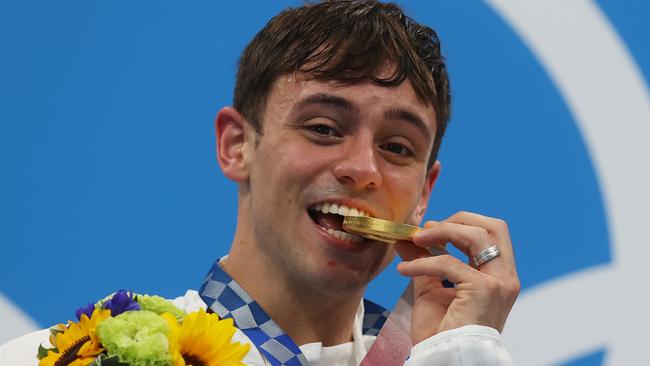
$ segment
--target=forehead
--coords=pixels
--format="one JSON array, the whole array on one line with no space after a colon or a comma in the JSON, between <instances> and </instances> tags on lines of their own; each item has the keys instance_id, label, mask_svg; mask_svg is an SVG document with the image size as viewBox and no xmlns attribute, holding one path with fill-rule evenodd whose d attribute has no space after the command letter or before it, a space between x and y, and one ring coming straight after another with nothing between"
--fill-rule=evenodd
<instances>
[{"instance_id":1,"label":"forehead","mask_svg":"<svg viewBox=\"0 0 650 366\"><path fill-rule=\"evenodd\" d=\"M324 81L316 80L303 73L297 72L280 76L274 83L267 98L265 115L281 113L285 114L289 112L303 101L315 95L330 95L342 98L349 102L361 113L366 113L373 110L382 111L401 109L410 111L418 115L432 132L436 130L436 114L432 105L428 105L418 97L408 78L399 85L389 87L376 84L369 80L353 84L349 84L336 81Z\"/></svg>"}]
</instances>

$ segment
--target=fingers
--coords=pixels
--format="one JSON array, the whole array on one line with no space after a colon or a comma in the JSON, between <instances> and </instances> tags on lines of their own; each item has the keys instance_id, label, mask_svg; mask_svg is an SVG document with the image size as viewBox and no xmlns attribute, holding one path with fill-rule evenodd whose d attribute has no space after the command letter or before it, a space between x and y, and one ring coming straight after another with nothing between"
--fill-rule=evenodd
<instances>
[{"instance_id":1,"label":"fingers","mask_svg":"<svg viewBox=\"0 0 650 366\"><path fill-rule=\"evenodd\" d=\"M452 256L448 255L416 259L409 262L403 262L398 264L397 268L400 273L406 276L412 277L417 276L424 276L435 277L441 279L445 278L457 284L475 281L483 275L480 272L468 266Z\"/></svg>"},{"instance_id":2,"label":"fingers","mask_svg":"<svg viewBox=\"0 0 650 366\"><path fill-rule=\"evenodd\" d=\"M414 308L413 315L421 318L426 316L438 324L438 332L470 324L477 324L489 326L501 331L519 291L519 282L514 278L509 277L502 279L487 274L468 266L452 256L444 255L442 256L416 259L410 262L400 263L397 267L401 274L414 278L416 300L415 305L422 305ZM416 279L432 278L437 279L446 277L459 285L454 289L441 289L437 282L421 280L419 286ZM440 319L437 309L447 307L446 313ZM427 331L422 327L417 327L421 333ZM427 324L424 322L411 324Z\"/></svg>"},{"instance_id":3,"label":"fingers","mask_svg":"<svg viewBox=\"0 0 650 366\"><path fill-rule=\"evenodd\" d=\"M460 212L438 223L432 221L425 223L425 229L419 232L413 239L414 244L423 247L428 247L442 243L450 242L467 256L471 258L490 246L495 245L500 249L502 255L482 265L481 269L489 272L506 271L511 273L515 271L513 254L507 226L503 220L498 219L467 212Z\"/></svg>"},{"instance_id":4,"label":"fingers","mask_svg":"<svg viewBox=\"0 0 650 366\"><path fill-rule=\"evenodd\" d=\"M494 237L498 242L505 241L509 245L500 248L500 249L504 255L512 257L513 255L512 250L512 246L510 242L510 236L508 226L504 220L485 216L479 214L462 211L453 215L448 219L446 221L452 222L464 225L477 226L484 228L488 231L489 236Z\"/></svg>"},{"instance_id":5,"label":"fingers","mask_svg":"<svg viewBox=\"0 0 650 366\"><path fill-rule=\"evenodd\" d=\"M491 237L486 229L478 226L472 226L449 222L445 221L432 226L418 233L413 239L414 243L419 246L428 247L443 242L450 242L468 257L471 258L478 255L481 251L495 244L502 246L495 239ZM509 272L509 266L503 264L501 258L497 257L486 263L480 266L484 270L493 273L497 273L505 270Z\"/></svg>"},{"instance_id":6,"label":"fingers","mask_svg":"<svg viewBox=\"0 0 650 366\"><path fill-rule=\"evenodd\" d=\"M406 276L416 278L420 276L434 277L439 279L446 278L457 284L467 284L475 290L485 291L490 296L496 296L503 299L502 300L511 307L520 290L520 285L517 277L496 278L484 273L465 264L456 258L450 255L444 255L435 257L420 258L407 262L403 262L398 264L397 268L400 273Z\"/></svg>"},{"instance_id":7,"label":"fingers","mask_svg":"<svg viewBox=\"0 0 650 366\"><path fill-rule=\"evenodd\" d=\"M415 245L398 245L397 249L407 262L400 263L397 268L400 273L413 279L417 296L413 311L413 320L417 317L425 319L421 324L437 324L437 332L469 324L478 324L490 326L500 331L517 296L520 286L514 263L512 248L507 226L504 221L468 212L460 212L441 222L428 221L424 224L424 228L412 238ZM446 243L450 243L471 258L478 255L481 251L495 244L502 254L475 268L449 255L425 256L416 248L426 248ZM458 285L453 289L441 288L440 279L448 279ZM426 333L429 327L424 325L416 329L421 332Z\"/></svg>"},{"instance_id":8,"label":"fingers","mask_svg":"<svg viewBox=\"0 0 650 366\"><path fill-rule=\"evenodd\" d=\"M490 238L487 230L480 227L447 222L446 221L431 226L427 229L420 231L414 236L413 241L418 246L424 247L451 242L465 254L469 256L473 255L490 246Z\"/></svg>"}]
</instances>

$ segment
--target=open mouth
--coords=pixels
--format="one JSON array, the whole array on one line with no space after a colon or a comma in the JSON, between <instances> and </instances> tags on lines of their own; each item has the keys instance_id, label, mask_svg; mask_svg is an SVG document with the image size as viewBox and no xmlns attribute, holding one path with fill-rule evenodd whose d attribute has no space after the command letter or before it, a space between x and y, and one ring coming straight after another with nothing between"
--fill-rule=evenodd
<instances>
[{"instance_id":1,"label":"open mouth","mask_svg":"<svg viewBox=\"0 0 650 366\"><path fill-rule=\"evenodd\" d=\"M319 203L314 205L309 208L309 215L321 228L331 235L341 240L356 243L362 242L364 238L360 236L351 234L343 230L342 226L344 217L347 216L369 216L369 214L362 210L355 208L351 208L343 204L331 203Z\"/></svg>"}]
</instances>

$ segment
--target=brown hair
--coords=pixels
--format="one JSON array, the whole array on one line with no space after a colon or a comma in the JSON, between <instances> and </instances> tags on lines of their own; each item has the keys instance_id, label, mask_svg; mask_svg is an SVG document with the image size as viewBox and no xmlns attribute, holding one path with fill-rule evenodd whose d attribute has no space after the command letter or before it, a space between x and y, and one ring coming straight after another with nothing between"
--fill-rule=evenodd
<instances>
[{"instance_id":1,"label":"brown hair","mask_svg":"<svg viewBox=\"0 0 650 366\"><path fill-rule=\"evenodd\" d=\"M429 162L429 167L435 161L450 115L450 96L449 83L444 60L440 52L440 43L435 31L416 22L405 14L397 5L370 0L333 0L319 3L309 3L297 8L288 8L270 20L248 45L240 58L234 95L234 106L252 125L258 134L262 133L261 117L266 105L267 96L277 78L284 74L300 71L306 73L316 80L333 80L348 84L369 80L381 86L398 86L408 77L418 97L436 110L436 134ZM375 75L385 66L387 62L395 66L394 73L386 78L379 78Z\"/></svg>"}]
</instances>

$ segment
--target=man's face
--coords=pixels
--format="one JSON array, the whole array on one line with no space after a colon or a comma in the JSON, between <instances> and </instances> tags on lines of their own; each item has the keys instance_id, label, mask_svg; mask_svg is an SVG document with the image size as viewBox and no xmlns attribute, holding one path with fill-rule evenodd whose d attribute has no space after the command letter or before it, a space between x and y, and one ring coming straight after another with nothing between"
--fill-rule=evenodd
<instances>
[{"instance_id":1,"label":"man's face","mask_svg":"<svg viewBox=\"0 0 650 366\"><path fill-rule=\"evenodd\" d=\"M279 77L270 93L262 120L263 134L247 156L250 223L258 251L250 255L263 255L274 271L283 274L290 283L317 288L327 292L343 292L360 291L393 259L393 246L343 234L341 205L365 212L371 216L395 221L416 224L422 219L430 191L437 175L439 164L427 171L427 164L435 132L435 111L419 100L408 80L398 87L386 88L367 82L351 85L308 80L301 74ZM323 212L334 212L333 203L339 207L337 214Z\"/></svg>"}]
</instances>

